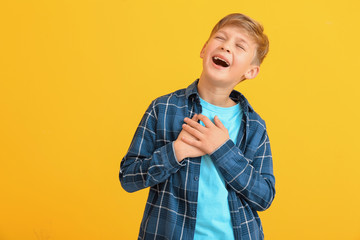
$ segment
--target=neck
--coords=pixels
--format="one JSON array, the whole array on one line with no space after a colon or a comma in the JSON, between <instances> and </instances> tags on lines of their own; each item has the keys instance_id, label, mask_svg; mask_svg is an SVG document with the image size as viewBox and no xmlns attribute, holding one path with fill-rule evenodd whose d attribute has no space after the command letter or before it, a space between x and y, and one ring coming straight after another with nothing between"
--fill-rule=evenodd
<instances>
[{"instance_id":1,"label":"neck","mask_svg":"<svg viewBox=\"0 0 360 240\"><path fill-rule=\"evenodd\" d=\"M221 107L230 107L236 105L236 104L229 96L233 89L224 87L216 86L212 85L210 81L206 81L201 75L198 85L198 91L201 98L207 102L213 105Z\"/></svg>"}]
</instances>

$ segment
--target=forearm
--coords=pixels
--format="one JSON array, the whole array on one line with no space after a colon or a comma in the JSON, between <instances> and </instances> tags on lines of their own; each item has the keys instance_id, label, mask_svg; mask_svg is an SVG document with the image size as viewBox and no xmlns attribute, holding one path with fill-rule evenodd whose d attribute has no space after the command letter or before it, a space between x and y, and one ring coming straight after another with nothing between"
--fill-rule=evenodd
<instances>
[{"instance_id":1,"label":"forearm","mask_svg":"<svg viewBox=\"0 0 360 240\"><path fill-rule=\"evenodd\" d=\"M124 158L122 159L120 169L119 177L122 187L129 192L133 192L144 188L153 186L164 181L172 174L178 170L182 165L177 161L174 153L173 142L169 142L161 147L157 147L158 136L156 132L158 121L157 117L158 115L157 110L155 107L155 100L149 106L142 119L135 133L128 151Z\"/></svg>"},{"instance_id":2,"label":"forearm","mask_svg":"<svg viewBox=\"0 0 360 240\"><path fill-rule=\"evenodd\" d=\"M133 192L144 188L153 186L159 183L163 182L172 174L176 172L181 168L182 164L177 161L175 156L173 147L173 143L169 143L155 150L152 155L146 156L139 154L134 154L134 152L130 150L128 153L123 159L121 163L119 178L122 186L125 190L129 192Z\"/></svg>"},{"instance_id":3,"label":"forearm","mask_svg":"<svg viewBox=\"0 0 360 240\"><path fill-rule=\"evenodd\" d=\"M270 158L263 162L263 166L258 168L253 165L255 160L246 159L238 147L230 140L229 140L213 153L210 156L220 171L226 182L231 188L247 201L250 206L257 211L261 211L267 209L271 204L274 198L275 192L274 184L275 180L272 171L272 164L271 155L265 157Z\"/></svg>"}]
</instances>

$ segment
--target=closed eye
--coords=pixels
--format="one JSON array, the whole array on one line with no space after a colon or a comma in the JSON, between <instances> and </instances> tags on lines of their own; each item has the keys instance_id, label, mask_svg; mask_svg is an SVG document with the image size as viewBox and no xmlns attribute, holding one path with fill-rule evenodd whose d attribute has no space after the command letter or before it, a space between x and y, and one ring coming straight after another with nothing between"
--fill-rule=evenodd
<instances>
[{"instance_id":1,"label":"closed eye","mask_svg":"<svg viewBox=\"0 0 360 240\"><path fill-rule=\"evenodd\" d=\"M224 40L225 38L221 36L216 36L215 38L217 39Z\"/></svg>"},{"instance_id":2,"label":"closed eye","mask_svg":"<svg viewBox=\"0 0 360 240\"><path fill-rule=\"evenodd\" d=\"M246 51L245 48L241 45L237 44L236 46L239 48L243 49L242 50Z\"/></svg>"}]
</instances>

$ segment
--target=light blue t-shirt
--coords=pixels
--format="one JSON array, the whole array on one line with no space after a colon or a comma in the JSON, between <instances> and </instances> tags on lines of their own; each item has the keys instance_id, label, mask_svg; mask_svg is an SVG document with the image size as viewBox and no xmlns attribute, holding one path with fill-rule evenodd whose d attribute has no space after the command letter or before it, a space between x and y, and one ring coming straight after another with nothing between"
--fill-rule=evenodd
<instances>
[{"instance_id":1,"label":"light blue t-shirt","mask_svg":"<svg viewBox=\"0 0 360 240\"><path fill-rule=\"evenodd\" d=\"M204 155L201 160L199 183L198 198L197 213L194 239L199 240L224 239L228 240L234 238L228 201L228 194L223 177L213 163L209 155ZM242 115L240 104L226 108L216 106L209 103L200 98L200 102L202 106L202 114L208 117L214 123L214 116L218 116L220 120L229 131L230 139L236 143L241 123Z\"/></svg>"}]
</instances>

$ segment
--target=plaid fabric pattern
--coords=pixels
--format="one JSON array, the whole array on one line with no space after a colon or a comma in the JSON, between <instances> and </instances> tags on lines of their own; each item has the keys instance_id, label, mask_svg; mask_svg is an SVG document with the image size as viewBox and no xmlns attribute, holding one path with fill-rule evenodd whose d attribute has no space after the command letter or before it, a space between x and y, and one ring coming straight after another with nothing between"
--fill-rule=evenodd
<instances>
[{"instance_id":1,"label":"plaid fabric pattern","mask_svg":"<svg viewBox=\"0 0 360 240\"><path fill-rule=\"evenodd\" d=\"M122 187L130 193L150 186L149 194L140 228L138 239L193 239L196 219L198 185L201 157L185 159L179 163L174 153L173 143L182 129L183 119L187 117L191 117L202 110L197 89L198 79L188 87L158 98L151 103L144 115L136 131L128 152L121 162L119 177ZM224 177L229 194L228 198L235 239L249 240L264 239L262 226L257 211L263 211L270 207L275 195L275 179L273 174L272 157L265 123L249 104L243 95L234 90L230 96L235 102L239 102L244 113L237 144L230 139L209 156Z\"/></svg>"}]
</instances>

